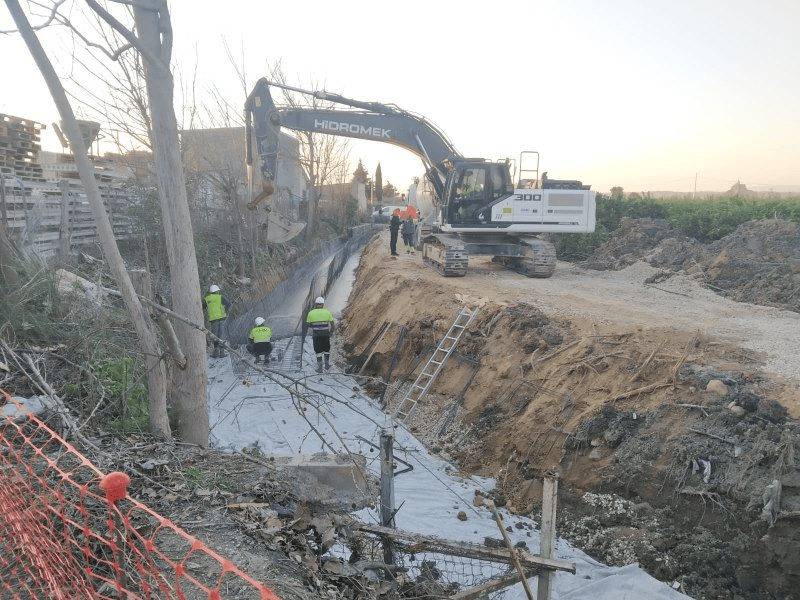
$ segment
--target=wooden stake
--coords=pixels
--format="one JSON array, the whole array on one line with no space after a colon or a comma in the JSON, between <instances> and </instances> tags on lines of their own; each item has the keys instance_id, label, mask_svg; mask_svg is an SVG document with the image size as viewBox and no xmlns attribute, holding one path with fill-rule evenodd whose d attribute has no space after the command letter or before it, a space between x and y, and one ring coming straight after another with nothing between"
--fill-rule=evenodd
<instances>
[{"instance_id":1,"label":"wooden stake","mask_svg":"<svg viewBox=\"0 0 800 600\"><path fill-rule=\"evenodd\" d=\"M496 508L493 501L489 500L486 505L491 511L500 531L504 541L509 551L511 558L523 585L528 600L533 600L533 594L528 582L525 571L519 560L516 550L507 533L503 524L502 518Z\"/></svg>"},{"instance_id":2,"label":"wooden stake","mask_svg":"<svg viewBox=\"0 0 800 600\"><path fill-rule=\"evenodd\" d=\"M542 520L540 534L540 555L545 558L552 558L555 553L556 543L556 519L558 478L546 475L543 480ZM537 595L537 600L550 600L554 579L554 571L545 570L538 578Z\"/></svg>"},{"instance_id":3,"label":"wooden stake","mask_svg":"<svg viewBox=\"0 0 800 600\"><path fill-rule=\"evenodd\" d=\"M393 434L387 430L380 430L380 464L381 468L380 481L380 499L381 525L387 527L394 527L394 505L395 501L394 490L393 449ZM383 540L384 550L384 562L388 565L393 564L393 553L390 540L384 536Z\"/></svg>"}]
</instances>

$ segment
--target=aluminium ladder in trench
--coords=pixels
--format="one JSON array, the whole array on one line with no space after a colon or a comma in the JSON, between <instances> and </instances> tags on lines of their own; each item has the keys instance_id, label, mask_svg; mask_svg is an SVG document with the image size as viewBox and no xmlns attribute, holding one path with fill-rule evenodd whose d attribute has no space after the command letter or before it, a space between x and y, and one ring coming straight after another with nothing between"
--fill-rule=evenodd
<instances>
[{"instance_id":1,"label":"aluminium ladder in trench","mask_svg":"<svg viewBox=\"0 0 800 600\"><path fill-rule=\"evenodd\" d=\"M427 393L435 381L447 360L454 350L458 342L476 315L479 309L471 310L464 306L445 335L440 341L430 358L398 406L393 417L402 422L412 415L417 405Z\"/></svg>"}]
</instances>

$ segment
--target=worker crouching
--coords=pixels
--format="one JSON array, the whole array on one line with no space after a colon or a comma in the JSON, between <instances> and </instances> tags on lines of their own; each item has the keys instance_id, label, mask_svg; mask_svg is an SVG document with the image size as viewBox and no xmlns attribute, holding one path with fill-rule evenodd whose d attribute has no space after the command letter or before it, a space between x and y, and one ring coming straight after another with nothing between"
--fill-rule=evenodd
<instances>
[{"instance_id":1,"label":"worker crouching","mask_svg":"<svg viewBox=\"0 0 800 600\"><path fill-rule=\"evenodd\" d=\"M328 309L324 307L324 297L317 297L314 306L308 313L306 322L311 330L314 351L317 359L317 372L329 371L330 366L330 346L331 336L335 327L334 319L332 314Z\"/></svg>"},{"instance_id":2,"label":"worker crouching","mask_svg":"<svg viewBox=\"0 0 800 600\"><path fill-rule=\"evenodd\" d=\"M271 354L273 347L271 342L272 332L271 328L265 324L265 319L261 317L257 317L254 322L254 327L250 330L249 337L249 342L246 347L248 352L255 357L255 364L262 362L265 364L269 363Z\"/></svg>"}]
</instances>

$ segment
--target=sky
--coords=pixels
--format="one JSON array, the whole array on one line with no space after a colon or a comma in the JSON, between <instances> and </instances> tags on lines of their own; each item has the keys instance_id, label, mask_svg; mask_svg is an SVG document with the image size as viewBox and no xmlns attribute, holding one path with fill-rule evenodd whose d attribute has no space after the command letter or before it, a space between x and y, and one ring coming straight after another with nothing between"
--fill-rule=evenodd
<instances>
[{"instance_id":1,"label":"sky","mask_svg":"<svg viewBox=\"0 0 800 600\"><path fill-rule=\"evenodd\" d=\"M170 2L175 39L174 64L180 80L196 79L195 91L201 101L215 85L238 107L244 95L224 45L244 64L249 86L266 73L268 65L280 60L289 80L304 88L312 83L352 98L393 103L423 115L438 125L464 156L517 159L521 150L537 150L550 177L582 180L602 192L617 184L628 190L693 190L696 175L698 190L725 190L738 180L757 190L800 185L800 0L625 0L425 1L381 2L356 0L275 2L228 0L222 5L206 0L174 0ZM0 111L50 124L58 118L51 99L22 42L15 36L0 36ZM371 172L380 160L384 178L401 189L424 171L418 158L403 150L375 142L351 141L350 160L361 159ZM62 75L73 73L69 36L57 28L41 34ZM12 24L4 6L0 5L0 30ZM50 127L43 144L55 150L58 146Z\"/></svg>"}]
</instances>

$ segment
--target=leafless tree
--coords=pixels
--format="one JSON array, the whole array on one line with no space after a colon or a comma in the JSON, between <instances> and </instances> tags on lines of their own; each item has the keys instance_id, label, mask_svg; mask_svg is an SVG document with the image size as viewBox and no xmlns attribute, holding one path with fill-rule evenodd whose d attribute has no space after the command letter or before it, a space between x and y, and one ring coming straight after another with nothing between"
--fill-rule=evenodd
<instances>
[{"instance_id":1,"label":"leafless tree","mask_svg":"<svg viewBox=\"0 0 800 600\"><path fill-rule=\"evenodd\" d=\"M116 63L131 48L140 56L134 62L129 61L118 79L122 103L132 102L148 108L142 111L141 130L145 131L153 152L170 279L173 310L195 322L203 321L196 254L178 135L178 126L173 104L174 80L170 67L172 56L172 27L169 9L165 0L108 0L105 5L95 0L84 0L90 10L83 18L81 25L88 22L110 32L103 36L75 25L72 11L69 18L61 10L64 0L51 0L49 5L41 0L28 0L40 7L50 6L47 21L65 26L88 48L95 50ZM209 429L205 394L207 374L204 336L196 329L179 323L175 330L186 359L186 368L174 370L172 399L177 415L181 438L191 442L207 446ZM132 89L141 90L142 76L146 93L134 91L134 96L125 96ZM120 47L107 47L108 42L120 40Z\"/></svg>"},{"instance_id":2,"label":"leafless tree","mask_svg":"<svg viewBox=\"0 0 800 600\"><path fill-rule=\"evenodd\" d=\"M73 111L62 84L26 15L17 0L6 0L6 4L19 31L46 82L60 115L65 133L73 152L78 171L91 207L104 255L119 288L137 334L141 350L144 355L148 381L150 426L153 432L165 438L171 437L170 427L166 409L166 386L159 345L148 314L143 308L128 274L116 243L111 224L103 203L92 165L89 160L86 146ZM57 2L48 21L53 21L61 2Z\"/></svg>"}]
</instances>

